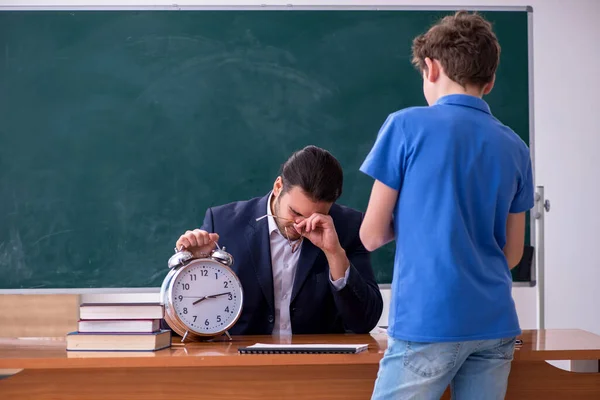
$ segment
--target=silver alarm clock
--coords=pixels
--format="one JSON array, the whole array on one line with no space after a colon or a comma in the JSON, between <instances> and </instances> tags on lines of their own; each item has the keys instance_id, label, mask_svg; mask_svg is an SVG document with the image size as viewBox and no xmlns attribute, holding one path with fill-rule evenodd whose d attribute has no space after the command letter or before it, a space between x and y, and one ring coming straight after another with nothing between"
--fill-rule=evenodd
<instances>
[{"instance_id":1,"label":"silver alarm clock","mask_svg":"<svg viewBox=\"0 0 600 400\"><path fill-rule=\"evenodd\" d=\"M162 284L160 293L161 303L164 307L164 320L178 335L182 336L182 341L209 339L224 334L230 338L228 331L237 321L241 314L243 306L243 290L240 280L231 268L234 261L232 255L226 252L225 247L221 248L217 244L217 248L204 257L194 258L192 253L184 249L175 249L176 253L169 259L168 265L170 269Z\"/></svg>"}]
</instances>

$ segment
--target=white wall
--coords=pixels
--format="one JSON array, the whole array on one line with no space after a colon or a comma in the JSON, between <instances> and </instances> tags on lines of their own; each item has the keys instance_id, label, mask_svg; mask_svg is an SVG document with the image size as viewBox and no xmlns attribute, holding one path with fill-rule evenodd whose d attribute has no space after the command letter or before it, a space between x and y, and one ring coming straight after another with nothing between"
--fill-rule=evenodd
<instances>
[{"instance_id":1,"label":"white wall","mask_svg":"<svg viewBox=\"0 0 600 400\"><path fill-rule=\"evenodd\" d=\"M552 210L546 217L545 247L546 269L546 328L581 328L600 334L599 290L600 280L600 257L597 240L600 223L600 214L594 209L600 194L600 180L595 171L600 170L600 120L597 109L600 90L600 25L597 20L600 15L600 1L596 0L500 0L376 1L280 1L258 0L254 1L148 0L107 1L93 0L0 0L0 4L17 6L30 5L46 6L51 5L162 5L169 7L174 3L182 6L216 4L255 5L259 4L278 5L294 4L299 5L349 4L362 5L494 6L529 5L534 8L534 72L535 156L536 183L546 187L546 197L552 201ZM522 326L526 328L535 328L535 288L518 287L513 291Z\"/></svg>"}]
</instances>

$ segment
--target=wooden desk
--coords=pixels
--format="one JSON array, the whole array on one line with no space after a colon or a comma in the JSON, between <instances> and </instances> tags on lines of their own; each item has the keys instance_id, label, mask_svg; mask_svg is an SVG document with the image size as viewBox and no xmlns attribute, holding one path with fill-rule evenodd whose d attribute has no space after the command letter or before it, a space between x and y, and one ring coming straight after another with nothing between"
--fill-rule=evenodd
<instances>
[{"instance_id":1,"label":"wooden desk","mask_svg":"<svg viewBox=\"0 0 600 400\"><path fill-rule=\"evenodd\" d=\"M192 343L184 347L178 346L153 353L116 353L66 352L64 338L30 339L0 338L0 369L25 369L20 373L0 381L0 399L126 399L135 400L236 399L369 399L378 368L378 364L386 347L386 335L307 335L293 337L292 343L369 343L369 351L354 355L241 355L237 353L237 347L260 342L280 342L272 337L234 337L233 342ZM516 352L509 383L508 399L600 399L600 374L581 374L564 371L547 364L544 360L567 360L600 359L600 336L578 330L548 330L544 331L525 331L522 337L524 344Z\"/></svg>"}]
</instances>

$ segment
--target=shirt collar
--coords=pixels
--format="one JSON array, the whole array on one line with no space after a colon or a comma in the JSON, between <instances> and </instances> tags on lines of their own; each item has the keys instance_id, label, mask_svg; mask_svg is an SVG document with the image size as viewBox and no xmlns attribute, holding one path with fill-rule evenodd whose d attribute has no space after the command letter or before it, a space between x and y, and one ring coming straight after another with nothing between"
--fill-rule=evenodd
<instances>
[{"instance_id":1,"label":"shirt collar","mask_svg":"<svg viewBox=\"0 0 600 400\"><path fill-rule=\"evenodd\" d=\"M435 105L442 104L440 105L446 104L464 106L476 109L482 111L491 115L491 111L488 104L481 98L469 95L461 94L450 94L452 95L447 95L440 98L436 101Z\"/></svg>"},{"instance_id":2,"label":"shirt collar","mask_svg":"<svg viewBox=\"0 0 600 400\"><path fill-rule=\"evenodd\" d=\"M269 216L267 217L268 221L268 225L269 235L273 233L273 231L275 231L279 233L279 230L276 223L275 224L275 219L271 216L272 212L271 207L271 203L273 196L273 192L271 191L268 198L267 203L266 212Z\"/></svg>"}]
</instances>

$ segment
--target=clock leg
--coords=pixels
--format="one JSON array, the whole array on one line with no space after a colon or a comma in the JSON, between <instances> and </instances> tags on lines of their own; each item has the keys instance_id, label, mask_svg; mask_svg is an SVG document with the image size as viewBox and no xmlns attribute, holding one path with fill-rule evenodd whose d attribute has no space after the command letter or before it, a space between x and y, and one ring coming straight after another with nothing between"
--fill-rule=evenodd
<instances>
[{"instance_id":1,"label":"clock leg","mask_svg":"<svg viewBox=\"0 0 600 400\"><path fill-rule=\"evenodd\" d=\"M181 340L181 342L182 344L185 340L189 332L189 331L186 330L186 331Z\"/></svg>"},{"instance_id":2,"label":"clock leg","mask_svg":"<svg viewBox=\"0 0 600 400\"><path fill-rule=\"evenodd\" d=\"M225 331L225 335L228 337L229 341L232 341L232 338L228 332L229 331Z\"/></svg>"}]
</instances>

